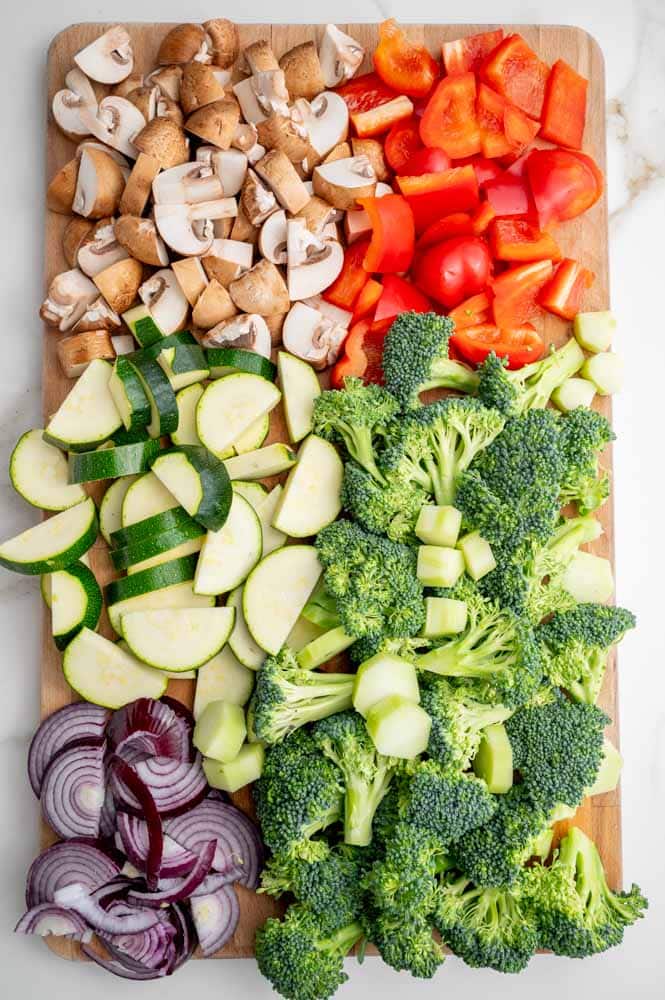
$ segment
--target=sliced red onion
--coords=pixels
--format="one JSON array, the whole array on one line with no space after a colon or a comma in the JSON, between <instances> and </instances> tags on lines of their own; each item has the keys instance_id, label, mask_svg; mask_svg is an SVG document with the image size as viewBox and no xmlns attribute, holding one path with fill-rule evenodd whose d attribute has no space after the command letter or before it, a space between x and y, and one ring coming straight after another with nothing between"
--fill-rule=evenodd
<instances>
[{"instance_id":1,"label":"sliced red onion","mask_svg":"<svg viewBox=\"0 0 665 1000\"><path fill-rule=\"evenodd\" d=\"M33 862L28 872L26 883L26 905L31 909L42 903L53 902L58 889L74 882L84 885L88 891L92 891L105 884L118 874L119 868L113 859L99 847L73 840L57 843L42 852Z\"/></svg>"},{"instance_id":2,"label":"sliced red onion","mask_svg":"<svg viewBox=\"0 0 665 1000\"><path fill-rule=\"evenodd\" d=\"M191 734L195 725L195 720L192 712L188 707L178 700L167 695L161 697L161 703L166 705L171 708L176 715L187 725Z\"/></svg>"},{"instance_id":3,"label":"sliced red onion","mask_svg":"<svg viewBox=\"0 0 665 1000\"><path fill-rule=\"evenodd\" d=\"M224 872L215 872L207 876L200 885L191 894L192 897L213 893L223 886L233 884L239 881L245 875L241 867Z\"/></svg>"},{"instance_id":4,"label":"sliced red onion","mask_svg":"<svg viewBox=\"0 0 665 1000\"><path fill-rule=\"evenodd\" d=\"M59 836L64 839L81 836L96 837L99 831L101 811L105 793L104 762L104 747L75 747L61 751L51 763L44 774L40 798L44 819Z\"/></svg>"},{"instance_id":5,"label":"sliced red onion","mask_svg":"<svg viewBox=\"0 0 665 1000\"><path fill-rule=\"evenodd\" d=\"M231 886L227 885L208 895L196 896L191 899L191 911L199 942L203 955L209 957L219 950L232 936L237 926L240 914L240 909L235 889Z\"/></svg>"},{"instance_id":6,"label":"sliced red onion","mask_svg":"<svg viewBox=\"0 0 665 1000\"><path fill-rule=\"evenodd\" d=\"M120 960L102 957L94 948L85 944L81 946L82 952L90 959L105 970L117 976L126 979L136 981L158 979L167 973L145 967L141 968L131 968L127 965L121 964Z\"/></svg>"},{"instance_id":7,"label":"sliced red onion","mask_svg":"<svg viewBox=\"0 0 665 1000\"><path fill-rule=\"evenodd\" d=\"M64 707L55 712L42 722L32 739L28 755L28 776L35 795L39 797L44 774L55 755L64 748L73 745L82 746L88 741L96 742L103 739L110 712L103 708L84 702L78 702Z\"/></svg>"},{"instance_id":8,"label":"sliced red onion","mask_svg":"<svg viewBox=\"0 0 665 1000\"><path fill-rule=\"evenodd\" d=\"M107 784L104 800L100 814L100 818L99 833L100 837L110 840L114 840L116 828L116 817L117 811L115 802L112 791Z\"/></svg>"},{"instance_id":9,"label":"sliced red onion","mask_svg":"<svg viewBox=\"0 0 665 1000\"><path fill-rule=\"evenodd\" d=\"M176 816L191 809L205 797L208 787L198 752L192 762L181 762L169 757L152 757L134 764L133 768L136 774L149 791L161 816ZM119 807L144 815L136 795L130 789L115 781L115 771L111 778L113 790Z\"/></svg>"},{"instance_id":10,"label":"sliced red onion","mask_svg":"<svg viewBox=\"0 0 665 1000\"><path fill-rule=\"evenodd\" d=\"M190 873L181 879L169 880L170 884L161 886L156 892L148 892L144 893L134 889L129 892L128 899L145 906L159 908L169 904L185 900L189 898L201 884L210 871L215 854L216 844L214 840L205 845L198 858L196 864Z\"/></svg>"},{"instance_id":11,"label":"sliced red onion","mask_svg":"<svg viewBox=\"0 0 665 1000\"><path fill-rule=\"evenodd\" d=\"M243 874L239 882L249 888L256 888L264 858L264 851L257 827L245 814L234 806L217 798L209 797L185 814L165 821L164 830L169 836L182 846L199 854L205 842L216 839L217 845L213 869L224 872L241 867Z\"/></svg>"},{"instance_id":12,"label":"sliced red onion","mask_svg":"<svg viewBox=\"0 0 665 1000\"><path fill-rule=\"evenodd\" d=\"M137 774L136 770L120 758L112 757L110 764L110 769L111 778L120 793L124 791L137 803L146 821L148 837L148 849L146 853L145 866L146 879L149 889L156 890L161 867L163 848L163 833L161 819L152 793Z\"/></svg>"},{"instance_id":13,"label":"sliced red onion","mask_svg":"<svg viewBox=\"0 0 665 1000\"><path fill-rule=\"evenodd\" d=\"M169 916L176 929L176 937L175 941L177 954L174 971L190 958L196 945L196 934L193 924L190 908L181 904L173 904L169 909Z\"/></svg>"},{"instance_id":14,"label":"sliced red onion","mask_svg":"<svg viewBox=\"0 0 665 1000\"><path fill-rule=\"evenodd\" d=\"M134 815L120 810L117 815L117 827L122 849L133 865L141 871L145 868L149 842L147 823ZM164 835L160 878L177 878L187 875L197 863L197 855L178 844L168 836Z\"/></svg>"},{"instance_id":15,"label":"sliced red onion","mask_svg":"<svg viewBox=\"0 0 665 1000\"><path fill-rule=\"evenodd\" d=\"M192 756L191 733L192 729L187 718L174 710L173 705L147 698L141 698L115 712L108 725L107 730L110 747L126 760L131 755L135 756L137 752L154 756L169 757L181 761L191 760Z\"/></svg>"},{"instance_id":16,"label":"sliced red onion","mask_svg":"<svg viewBox=\"0 0 665 1000\"><path fill-rule=\"evenodd\" d=\"M140 968L145 967L166 973L170 972L177 958L176 940L177 930L167 910L162 910L157 913L157 922L145 931L138 933L110 935L100 932L100 936L111 956L127 966ZM110 911L115 916L123 916L124 904L114 903Z\"/></svg>"},{"instance_id":17,"label":"sliced red onion","mask_svg":"<svg viewBox=\"0 0 665 1000\"><path fill-rule=\"evenodd\" d=\"M15 933L31 934L45 937L50 935L67 937L73 939L88 942L92 937L92 932L79 914L50 902L46 902L29 909L21 918L15 928Z\"/></svg>"},{"instance_id":18,"label":"sliced red onion","mask_svg":"<svg viewBox=\"0 0 665 1000\"><path fill-rule=\"evenodd\" d=\"M78 883L74 883L57 890L55 894L55 904L77 913L95 930L110 934L135 934L147 930L158 922L157 913L146 908L138 908L117 904L105 909L91 896L86 887Z\"/></svg>"}]
</instances>

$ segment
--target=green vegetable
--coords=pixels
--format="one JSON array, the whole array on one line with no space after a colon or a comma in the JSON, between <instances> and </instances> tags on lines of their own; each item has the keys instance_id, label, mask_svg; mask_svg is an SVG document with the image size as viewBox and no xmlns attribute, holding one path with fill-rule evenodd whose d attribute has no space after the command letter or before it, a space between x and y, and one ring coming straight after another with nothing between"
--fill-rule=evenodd
<instances>
[{"instance_id":1,"label":"green vegetable","mask_svg":"<svg viewBox=\"0 0 665 1000\"><path fill-rule=\"evenodd\" d=\"M576 377L571 377L561 384L552 394L551 401L562 413L568 413L579 407L590 408L596 395L595 386L584 378Z\"/></svg>"},{"instance_id":2,"label":"green vegetable","mask_svg":"<svg viewBox=\"0 0 665 1000\"><path fill-rule=\"evenodd\" d=\"M357 712L366 717L370 709L380 701L391 694L397 694L417 704L420 699L419 688L416 670L411 662L389 653L380 653L362 662L355 675L353 697L353 706Z\"/></svg>"},{"instance_id":3,"label":"green vegetable","mask_svg":"<svg viewBox=\"0 0 665 1000\"><path fill-rule=\"evenodd\" d=\"M475 530L463 536L458 542L458 548L463 555L465 568L473 580L478 581L496 568L496 562L490 544Z\"/></svg>"},{"instance_id":4,"label":"green vegetable","mask_svg":"<svg viewBox=\"0 0 665 1000\"><path fill-rule=\"evenodd\" d=\"M212 758L204 758L202 765L207 781L210 786L232 794L244 787L258 780L261 775L264 761L264 749L262 743L245 743L232 760L224 763Z\"/></svg>"},{"instance_id":5,"label":"green vegetable","mask_svg":"<svg viewBox=\"0 0 665 1000\"><path fill-rule=\"evenodd\" d=\"M584 363L584 354L575 339L569 339L560 349L552 350L542 359L511 371L506 369L504 360L499 358L492 352L479 368L478 396L486 406L495 408L508 415L522 413L526 410L545 407L554 391L581 368Z\"/></svg>"},{"instance_id":6,"label":"green vegetable","mask_svg":"<svg viewBox=\"0 0 665 1000\"><path fill-rule=\"evenodd\" d=\"M405 819L419 828L433 832L444 845L453 844L470 830L487 822L496 810L496 801L484 781L472 775L446 769L434 761L422 761L415 765L411 772L406 796Z\"/></svg>"},{"instance_id":7,"label":"green vegetable","mask_svg":"<svg viewBox=\"0 0 665 1000\"><path fill-rule=\"evenodd\" d=\"M334 443L343 445L349 456L378 481L383 482L384 478L377 465L377 449L385 438L389 424L397 415L399 407L394 397L384 389L374 384L365 385L360 378L346 378L343 391L329 390L322 393L315 399L313 417L314 433Z\"/></svg>"},{"instance_id":8,"label":"green vegetable","mask_svg":"<svg viewBox=\"0 0 665 1000\"><path fill-rule=\"evenodd\" d=\"M426 597L425 601L426 609L426 620L422 635L427 638L436 638L442 636L458 634L466 628L468 614L466 602L451 598L439 597Z\"/></svg>"},{"instance_id":9,"label":"green vegetable","mask_svg":"<svg viewBox=\"0 0 665 1000\"><path fill-rule=\"evenodd\" d=\"M618 355L609 351L596 354L585 361L581 370L582 376L590 381L599 395L604 396L612 395L620 391L623 385L624 366L623 359Z\"/></svg>"},{"instance_id":10,"label":"green vegetable","mask_svg":"<svg viewBox=\"0 0 665 1000\"><path fill-rule=\"evenodd\" d=\"M380 483L353 461L346 462L340 500L343 507L358 523L368 530L378 534L384 534L394 541L408 541L412 539L415 524L423 505L428 499L428 494L422 486L388 470L382 469L384 482Z\"/></svg>"},{"instance_id":11,"label":"green vegetable","mask_svg":"<svg viewBox=\"0 0 665 1000\"><path fill-rule=\"evenodd\" d=\"M488 705L475 699L473 693L466 687L456 686L445 678L426 673L421 678L421 697L423 706L433 720L427 752L430 757L445 766L453 765L462 770L467 770L478 752L483 732L487 727L504 722L511 715L511 709L500 704Z\"/></svg>"},{"instance_id":12,"label":"green vegetable","mask_svg":"<svg viewBox=\"0 0 665 1000\"><path fill-rule=\"evenodd\" d=\"M393 694L372 705L367 714L367 729L377 750L384 755L410 760L414 759L425 751L430 736L431 721L424 709L410 699Z\"/></svg>"},{"instance_id":13,"label":"green vegetable","mask_svg":"<svg viewBox=\"0 0 665 1000\"><path fill-rule=\"evenodd\" d=\"M425 587L442 587L447 588L454 587L464 572L464 554L457 549L440 546L428 545L420 545L417 551L417 573L418 579Z\"/></svg>"},{"instance_id":14,"label":"green vegetable","mask_svg":"<svg viewBox=\"0 0 665 1000\"><path fill-rule=\"evenodd\" d=\"M494 794L504 794L512 787L514 766L512 747L505 726L501 723L495 723L488 726L482 731L480 744L473 762L474 773L485 781L490 792Z\"/></svg>"},{"instance_id":15,"label":"green vegetable","mask_svg":"<svg viewBox=\"0 0 665 1000\"><path fill-rule=\"evenodd\" d=\"M454 547L457 543L462 520L462 513L454 507L449 505L439 506L422 506L415 528L415 533L423 543L432 545Z\"/></svg>"},{"instance_id":16,"label":"green vegetable","mask_svg":"<svg viewBox=\"0 0 665 1000\"><path fill-rule=\"evenodd\" d=\"M580 515L591 513L603 504L609 495L610 490L609 475L599 469L599 457L604 448L616 438L605 417L594 411L578 407L560 421L560 448L564 463L563 475L561 483L560 502L562 506L572 502L576 503Z\"/></svg>"},{"instance_id":17,"label":"green vegetable","mask_svg":"<svg viewBox=\"0 0 665 1000\"><path fill-rule=\"evenodd\" d=\"M616 328L616 320L612 312L607 311L578 313L574 320L573 331L576 339L582 348L593 354L609 350Z\"/></svg>"},{"instance_id":18,"label":"green vegetable","mask_svg":"<svg viewBox=\"0 0 665 1000\"><path fill-rule=\"evenodd\" d=\"M245 714L242 707L223 700L209 702L195 724L193 736L193 744L203 755L223 763L228 763L234 760L240 751L246 736Z\"/></svg>"}]
</instances>

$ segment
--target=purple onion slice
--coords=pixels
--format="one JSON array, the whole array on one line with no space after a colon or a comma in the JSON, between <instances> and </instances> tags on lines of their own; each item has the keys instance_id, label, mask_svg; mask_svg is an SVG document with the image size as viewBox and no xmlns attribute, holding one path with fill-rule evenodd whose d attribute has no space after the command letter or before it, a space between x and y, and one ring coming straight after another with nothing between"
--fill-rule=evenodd
<instances>
[{"instance_id":1,"label":"purple onion slice","mask_svg":"<svg viewBox=\"0 0 665 1000\"><path fill-rule=\"evenodd\" d=\"M181 816L167 820L164 826L164 832L182 846L199 854L205 843L214 839L218 840L213 869L224 872L241 867L243 874L237 881L249 888L256 888L264 858L264 850L257 827L243 812L232 805L217 798L207 798L193 809Z\"/></svg>"},{"instance_id":2,"label":"purple onion slice","mask_svg":"<svg viewBox=\"0 0 665 1000\"><path fill-rule=\"evenodd\" d=\"M94 930L112 934L135 934L147 930L158 922L158 915L152 910L127 906L120 902L115 902L106 909L90 895L85 886L74 883L57 890L55 897L56 904L79 914Z\"/></svg>"},{"instance_id":3,"label":"purple onion slice","mask_svg":"<svg viewBox=\"0 0 665 1000\"><path fill-rule=\"evenodd\" d=\"M219 950L232 936L237 926L240 914L240 908L234 886L225 885L212 894L192 897L191 902L191 911L199 942L203 955L209 957Z\"/></svg>"},{"instance_id":4,"label":"purple onion slice","mask_svg":"<svg viewBox=\"0 0 665 1000\"><path fill-rule=\"evenodd\" d=\"M99 831L101 811L105 796L104 751L103 747L75 747L61 751L46 769L41 790L41 803L44 819L62 839L82 836L87 837L96 837Z\"/></svg>"},{"instance_id":5,"label":"purple onion slice","mask_svg":"<svg viewBox=\"0 0 665 1000\"><path fill-rule=\"evenodd\" d=\"M223 886L233 884L240 881L244 874L242 868L238 868L223 872L214 872L208 875L203 881L191 894L192 897L213 893Z\"/></svg>"},{"instance_id":6,"label":"purple onion slice","mask_svg":"<svg viewBox=\"0 0 665 1000\"><path fill-rule=\"evenodd\" d=\"M149 889L156 889L161 867L163 847L163 833L161 820L155 800L151 791L140 778L135 769L120 758L114 756L111 760L111 778L118 790L118 794L124 793L130 795L133 801L137 803L146 821L148 836L148 847L145 863L145 874Z\"/></svg>"},{"instance_id":7,"label":"purple onion slice","mask_svg":"<svg viewBox=\"0 0 665 1000\"><path fill-rule=\"evenodd\" d=\"M192 756L191 733L192 729L187 718L175 711L171 704L147 698L141 698L113 713L107 728L108 739L111 749L125 758L138 752L155 756L170 757L179 761L190 761Z\"/></svg>"},{"instance_id":8,"label":"purple onion slice","mask_svg":"<svg viewBox=\"0 0 665 1000\"><path fill-rule=\"evenodd\" d=\"M193 924L190 908L181 904L174 904L169 907L169 916L176 930L176 937L175 941L177 956L173 970L174 971L187 961L192 955L196 946L196 934Z\"/></svg>"},{"instance_id":9,"label":"purple onion slice","mask_svg":"<svg viewBox=\"0 0 665 1000\"><path fill-rule=\"evenodd\" d=\"M80 746L86 742L103 740L110 713L107 709L84 702L79 702L62 707L44 720L38 728L31 742L28 755L28 776L35 795L39 797L44 774L55 755L64 748L74 744Z\"/></svg>"},{"instance_id":10,"label":"purple onion slice","mask_svg":"<svg viewBox=\"0 0 665 1000\"><path fill-rule=\"evenodd\" d=\"M123 964L118 959L105 958L89 945L83 944L81 948L82 952L90 959L105 970L119 977L130 980L139 981L156 979L162 977L166 973L144 967L139 970L139 968L133 968Z\"/></svg>"},{"instance_id":11,"label":"purple onion slice","mask_svg":"<svg viewBox=\"0 0 665 1000\"><path fill-rule=\"evenodd\" d=\"M119 870L118 865L105 851L96 846L74 840L57 843L42 852L32 863L28 872L26 883L26 906L31 909L42 903L53 902L58 889L74 882L84 885L89 891L93 891L115 877Z\"/></svg>"},{"instance_id":12,"label":"purple onion slice","mask_svg":"<svg viewBox=\"0 0 665 1000\"><path fill-rule=\"evenodd\" d=\"M117 815L117 828L123 850L130 862L142 872L145 868L149 843L148 829L146 823L135 815L120 810ZM162 860L160 870L160 878L177 878L187 875L197 863L197 855L178 844L168 836L164 836L163 841Z\"/></svg>"},{"instance_id":13,"label":"purple onion slice","mask_svg":"<svg viewBox=\"0 0 665 1000\"><path fill-rule=\"evenodd\" d=\"M202 767L200 754L196 754L195 759L191 762L181 762L169 757L152 757L134 764L133 768L137 776L149 791L161 816L176 816L191 809L204 798L208 787ZM130 789L115 780L116 774L114 769L111 779L118 806L141 815L144 814L137 797Z\"/></svg>"},{"instance_id":14,"label":"purple onion slice","mask_svg":"<svg viewBox=\"0 0 665 1000\"><path fill-rule=\"evenodd\" d=\"M15 933L29 934L45 937L50 935L67 937L71 939L87 942L92 938L92 932L84 920L78 913L49 902L44 902L30 909L22 916L15 928Z\"/></svg>"},{"instance_id":15,"label":"purple onion slice","mask_svg":"<svg viewBox=\"0 0 665 1000\"><path fill-rule=\"evenodd\" d=\"M129 891L128 899L145 906L159 908L169 904L174 903L188 899L202 883L210 871L215 854L216 846L214 839L204 846L192 871L185 877L173 880L168 880L170 884L162 886L155 892L141 892L135 888Z\"/></svg>"}]
</instances>

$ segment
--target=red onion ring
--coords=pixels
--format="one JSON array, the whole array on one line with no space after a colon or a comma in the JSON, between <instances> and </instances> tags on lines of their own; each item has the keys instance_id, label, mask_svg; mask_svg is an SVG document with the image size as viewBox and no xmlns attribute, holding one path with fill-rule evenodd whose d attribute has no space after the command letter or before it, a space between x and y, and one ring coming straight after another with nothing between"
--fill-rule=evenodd
<instances>
[{"instance_id":1,"label":"red onion ring","mask_svg":"<svg viewBox=\"0 0 665 1000\"><path fill-rule=\"evenodd\" d=\"M76 702L59 709L42 722L33 736L28 753L28 776L35 795L39 798L44 775L55 754L71 745L81 746L90 741L102 740L110 714L109 710L84 702Z\"/></svg>"},{"instance_id":2,"label":"red onion ring","mask_svg":"<svg viewBox=\"0 0 665 1000\"><path fill-rule=\"evenodd\" d=\"M164 825L165 832L181 846L198 853L206 842L217 839L217 848L213 868L222 872L241 867L244 875L237 881L249 888L256 888L263 863L264 851L257 827L245 814L234 806L215 797L208 797L193 809L178 817L168 820Z\"/></svg>"},{"instance_id":3,"label":"red onion ring","mask_svg":"<svg viewBox=\"0 0 665 1000\"><path fill-rule=\"evenodd\" d=\"M202 768L200 756L198 752L192 762L181 762L169 757L152 757L138 762L133 765L136 774L151 793L157 809L162 817L176 816L191 809L204 798L208 789L207 781ZM143 814L140 804L132 791L117 785L112 774L111 779L113 790L118 805L139 815Z\"/></svg>"},{"instance_id":4,"label":"red onion ring","mask_svg":"<svg viewBox=\"0 0 665 1000\"><path fill-rule=\"evenodd\" d=\"M119 868L115 861L97 846L74 840L56 843L42 852L33 861L28 872L26 883L26 906L31 909L42 903L53 902L56 891L66 885L77 882L84 885L88 890L92 891L103 885L119 873Z\"/></svg>"},{"instance_id":5,"label":"red onion ring","mask_svg":"<svg viewBox=\"0 0 665 1000\"><path fill-rule=\"evenodd\" d=\"M142 872L145 868L149 841L148 829L145 822L134 815L120 810L117 814L117 829L121 844L121 848L131 863ZM160 879L181 877L187 875L197 863L197 855L178 844L168 836L164 836L160 873Z\"/></svg>"},{"instance_id":6,"label":"red onion ring","mask_svg":"<svg viewBox=\"0 0 665 1000\"><path fill-rule=\"evenodd\" d=\"M161 821L155 801L150 791L132 767L119 757L112 757L111 762L111 778L122 788L127 788L132 797L138 804L146 820L149 841L145 864L147 885L152 891L156 888L160 872L163 849L163 833Z\"/></svg>"},{"instance_id":7,"label":"red onion ring","mask_svg":"<svg viewBox=\"0 0 665 1000\"><path fill-rule=\"evenodd\" d=\"M193 727L186 716L174 710L173 702L157 701L147 698L142 698L114 712L107 726L107 735L111 748L123 757L138 746L142 752L157 756L169 757L181 761L187 761L192 759L191 735Z\"/></svg>"},{"instance_id":8,"label":"red onion ring","mask_svg":"<svg viewBox=\"0 0 665 1000\"><path fill-rule=\"evenodd\" d=\"M62 751L52 761L44 775L41 792L41 803L44 819L62 839L80 836L96 837L99 831L101 810L104 798L104 747L73 747Z\"/></svg>"},{"instance_id":9,"label":"red onion ring","mask_svg":"<svg viewBox=\"0 0 665 1000\"><path fill-rule=\"evenodd\" d=\"M94 930L112 934L133 934L147 930L158 922L158 918L153 910L125 906L117 903L106 909L90 895L86 887L78 883L73 883L58 890L55 895L55 903L80 915ZM118 911L118 906L123 908Z\"/></svg>"},{"instance_id":10,"label":"red onion ring","mask_svg":"<svg viewBox=\"0 0 665 1000\"><path fill-rule=\"evenodd\" d=\"M202 883L210 871L215 854L216 846L216 841L210 841L202 850L196 864L189 874L181 879L169 880L171 884L161 887L155 892L143 892L133 889L128 893L128 899L144 906L159 908L169 904L189 899L195 891Z\"/></svg>"},{"instance_id":11,"label":"red onion ring","mask_svg":"<svg viewBox=\"0 0 665 1000\"><path fill-rule=\"evenodd\" d=\"M240 914L239 902L233 886L227 885L218 889L215 893L193 897L191 901L191 911L199 942L203 955L209 957L219 950L232 936L237 926Z\"/></svg>"},{"instance_id":12,"label":"red onion ring","mask_svg":"<svg viewBox=\"0 0 665 1000\"><path fill-rule=\"evenodd\" d=\"M45 937L49 935L67 937L71 939L87 942L92 938L92 932L79 914L50 902L45 902L29 909L21 918L14 929L15 933L29 934Z\"/></svg>"}]
</instances>

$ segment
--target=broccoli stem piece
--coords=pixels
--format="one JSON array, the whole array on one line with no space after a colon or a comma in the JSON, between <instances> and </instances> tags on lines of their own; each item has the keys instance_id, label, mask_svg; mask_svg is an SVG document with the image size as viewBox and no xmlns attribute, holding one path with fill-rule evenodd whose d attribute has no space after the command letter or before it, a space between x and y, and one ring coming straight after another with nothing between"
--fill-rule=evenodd
<instances>
[{"instance_id":1,"label":"broccoli stem piece","mask_svg":"<svg viewBox=\"0 0 665 1000\"><path fill-rule=\"evenodd\" d=\"M434 361L430 370L430 377L421 387L420 392L436 388L444 388L470 394L475 393L478 387L479 379L478 373L462 363L445 358Z\"/></svg>"},{"instance_id":2,"label":"broccoli stem piece","mask_svg":"<svg viewBox=\"0 0 665 1000\"><path fill-rule=\"evenodd\" d=\"M346 781L344 836L345 843L358 846L368 846L372 840L372 825L376 810L387 792L394 772L394 766L389 758L384 757L378 765L373 780L369 782L357 775L351 776Z\"/></svg>"}]
</instances>

